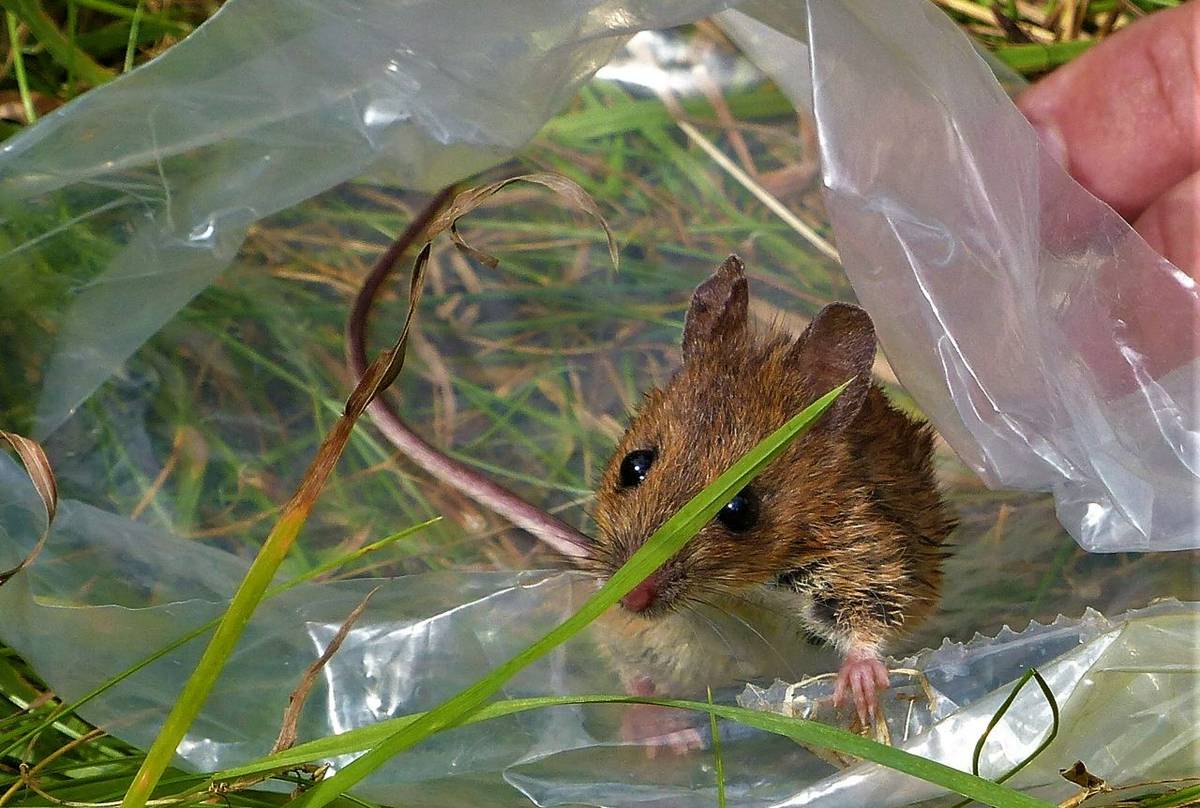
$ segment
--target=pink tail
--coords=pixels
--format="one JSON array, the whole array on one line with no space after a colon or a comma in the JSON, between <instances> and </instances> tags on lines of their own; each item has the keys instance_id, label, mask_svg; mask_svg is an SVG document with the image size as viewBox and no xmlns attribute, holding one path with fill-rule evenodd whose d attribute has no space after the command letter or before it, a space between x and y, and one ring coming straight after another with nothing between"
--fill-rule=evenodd
<instances>
[{"instance_id":1,"label":"pink tail","mask_svg":"<svg viewBox=\"0 0 1200 808\"><path fill-rule=\"evenodd\" d=\"M585 535L533 505L464 464L448 456L413 432L381 395L366 410L377 427L394 447L437 479L455 488L478 503L532 534L558 552L570 558L588 558L591 540ZM366 369L366 329L374 297L394 265L422 235L429 223L452 197L454 189L450 186L440 192L379 259L364 282L355 300L347 326L347 360L355 379L361 379Z\"/></svg>"}]
</instances>

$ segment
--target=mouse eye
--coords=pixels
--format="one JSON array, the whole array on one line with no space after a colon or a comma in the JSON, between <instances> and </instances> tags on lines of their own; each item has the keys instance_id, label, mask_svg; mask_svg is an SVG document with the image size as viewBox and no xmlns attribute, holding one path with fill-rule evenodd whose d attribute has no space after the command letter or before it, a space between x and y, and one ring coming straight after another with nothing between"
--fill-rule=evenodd
<instances>
[{"instance_id":1,"label":"mouse eye","mask_svg":"<svg viewBox=\"0 0 1200 808\"><path fill-rule=\"evenodd\" d=\"M620 478L619 483L622 488L634 487L644 481L656 457L656 451L652 449L641 449L628 453L621 462L619 473Z\"/></svg>"},{"instance_id":2,"label":"mouse eye","mask_svg":"<svg viewBox=\"0 0 1200 808\"><path fill-rule=\"evenodd\" d=\"M716 517L726 528L735 533L745 532L755 526L758 519L758 500L749 489L743 489L728 502L718 513Z\"/></svg>"}]
</instances>

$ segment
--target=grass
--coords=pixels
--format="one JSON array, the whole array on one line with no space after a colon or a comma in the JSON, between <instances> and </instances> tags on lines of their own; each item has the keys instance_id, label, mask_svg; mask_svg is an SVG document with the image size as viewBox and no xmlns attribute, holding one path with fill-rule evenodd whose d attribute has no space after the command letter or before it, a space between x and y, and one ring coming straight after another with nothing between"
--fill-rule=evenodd
<instances>
[{"instance_id":1,"label":"grass","mask_svg":"<svg viewBox=\"0 0 1200 808\"><path fill-rule=\"evenodd\" d=\"M686 292L731 249L746 257L762 313L802 317L851 291L835 265L814 255L794 232L678 132L665 105L599 82L588 86L524 153L494 176L542 169L570 175L598 200L623 244L622 270L616 279L605 268L595 229L531 191L519 190L472 216L464 230L473 244L504 259L493 271L439 246L432 258L423 316L414 332L411 366L397 383L411 419L462 456L581 527L587 525L586 495L639 392L671 372ZM188 307L85 405L75 428L50 443L52 453L90 436L89 452L63 462L64 494L249 558L299 479L318 436L337 420L349 382L343 369L341 330L349 298L383 244L411 218L421 197L366 183L341 187L259 224L232 269ZM938 462L964 520L960 551L949 565L945 612L912 640L915 647L1094 605L1110 613L1166 593L1195 596L1195 578L1179 557L1087 556L1056 527L1047 498L986 491L944 451ZM436 569L526 568L554 563L542 550L398 460L369 429L357 429L301 541L282 564L285 576L394 575ZM1 1L6 23L0 72L1 137L161 52L213 13L218 3L141 0ZM11 650L0 648L0 797L15 805L118 802L144 760L144 752L110 737L96 737ZM0 273L0 295L12 317L0 327L0 426L22 432L31 422L33 394L61 315L55 303L104 264L113 248L104 235L123 210L100 215L65 238L50 238ZM823 215L811 137L776 88L764 83L683 105L691 122L756 181L822 234ZM998 21L989 3L938 0L951 15L1009 65L1030 77L1065 62L1138 16L1168 4L1145 0L1000 4L1014 23ZM31 209L0 232L0 254L49 228L64 212ZM168 769L159 793L193 792L194 805L208 798L206 776ZM376 535L446 516L384 552L361 553ZM230 805L277 806L287 795L250 788L221 795ZM1196 794L1187 782L1135 798L1145 805L1181 805ZM394 295L384 300L376 321L397 323L404 306ZM718 50L727 45L702 25L695 36ZM274 772L289 787L303 774ZM90 583L98 593L117 584L99 579ZM157 603L153 592L123 595Z\"/></svg>"}]
</instances>

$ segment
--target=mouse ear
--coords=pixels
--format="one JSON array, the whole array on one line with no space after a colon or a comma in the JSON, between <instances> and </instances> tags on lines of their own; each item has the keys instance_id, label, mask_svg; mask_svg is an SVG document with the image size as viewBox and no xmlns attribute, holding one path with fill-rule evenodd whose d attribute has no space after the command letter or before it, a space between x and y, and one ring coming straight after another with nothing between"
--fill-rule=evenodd
<instances>
[{"instance_id":1,"label":"mouse ear","mask_svg":"<svg viewBox=\"0 0 1200 808\"><path fill-rule=\"evenodd\" d=\"M868 314L858 306L845 303L832 303L823 308L789 350L787 361L802 373L805 392L815 397L821 395L848 380L854 379L834 402L818 424L828 429L842 429L853 421L861 409L871 384L871 372L876 350L876 338L873 324Z\"/></svg>"},{"instance_id":2,"label":"mouse ear","mask_svg":"<svg viewBox=\"0 0 1200 808\"><path fill-rule=\"evenodd\" d=\"M695 290L686 317L682 345L685 363L698 355L704 346L719 338L736 335L745 329L747 323L748 293L743 264L736 255L730 255L713 274Z\"/></svg>"}]
</instances>

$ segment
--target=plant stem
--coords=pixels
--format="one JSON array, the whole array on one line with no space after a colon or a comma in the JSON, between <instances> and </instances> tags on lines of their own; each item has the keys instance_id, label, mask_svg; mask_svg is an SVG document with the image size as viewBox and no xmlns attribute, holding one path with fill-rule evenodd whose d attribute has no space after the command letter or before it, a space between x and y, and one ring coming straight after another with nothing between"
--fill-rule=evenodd
<instances>
[{"instance_id":1,"label":"plant stem","mask_svg":"<svg viewBox=\"0 0 1200 808\"><path fill-rule=\"evenodd\" d=\"M29 89L19 34L17 17L11 12L6 12L6 21L15 74L20 98L22 102L26 123L30 124L36 121L37 115Z\"/></svg>"}]
</instances>

